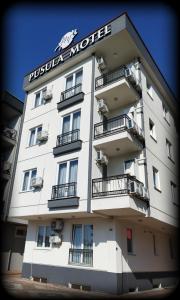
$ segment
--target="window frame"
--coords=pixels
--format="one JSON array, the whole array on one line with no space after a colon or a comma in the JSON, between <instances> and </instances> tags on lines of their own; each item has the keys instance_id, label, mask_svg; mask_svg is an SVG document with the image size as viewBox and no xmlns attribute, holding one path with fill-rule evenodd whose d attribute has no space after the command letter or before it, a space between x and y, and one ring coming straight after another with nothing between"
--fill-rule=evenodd
<instances>
[{"instance_id":1,"label":"window frame","mask_svg":"<svg viewBox=\"0 0 180 300\"><path fill-rule=\"evenodd\" d=\"M29 134L28 147L31 147L37 145L38 143L37 139L38 129L41 128L41 133L42 131L42 125L43 124L39 125L30 129L29 130ZM31 145L30 146L31 136L33 130L35 130L34 141L35 142Z\"/></svg>"},{"instance_id":2,"label":"window frame","mask_svg":"<svg viewBox=\"0 0 180 300\"><path fill-rule=\"evenodd\" d=\"M163 116L164 119L168 124L170 127L170 118L169 111L166 105L162 102Z\"/></svg>"},{"instance_id":3,"label":"window frame","mask_svg":"<svg viewBox=\"0 0 180 300\"><path fill-rule=\"evenodd\" d=\"M152 167L153 173L153 181L154 189L160 192L161 192L160 183L160 179L159 170L155 167L154 166ZM157 183L156 181L157 178ZM155 174L156 176L154 176ZM154 178L156 177L156 179Z\"/></svg>"},{"instance_id":4,"label":"window frame","mask_svg":"<svg viewBox=\"0 0 180 300\"><path fill-rule=\"evenodd\" d=\"M57 168L57 172L56 183L58 186L59 176L59 169L61 164L65 164L66 162L66 184L71 183L69 182L70 168L70 163L73 161L77 161L77 179L76 184L78 180L78 158L75 158L70 160L59 162Z\"/></svg>"},{"instance_id":5,"label":"window frame","mask_svg":"<svg viewBox=\"0 0 180 300\"><path fill-rule=\"evenodd\" d=\"M43 95L43 94L47 92L47 87L44 87L44 88L40 90L35 93L34 106L34 108L36 108L43 105L44 104ZM40 95L40 99L38 105L36 102L36 98L38 94Z\"/></svg>"},{"instance_id":6,"label":"window frame","mask_svg":"<svg viewBox=\"0 0 180 300\"><path fill-rule=\"evenodd\" d=\"M65 77L65 89L64 89L65 91L69 89L68 87L67 89L67 82L68 78L73 77L72 82L72 88L76 86L76 77L79 72L82 72L82 76L81 83L82 85L83 79L83 68L80 68L75 71L69 74Z\"/></svg>"},{"instance_id":7,"label":"window frame","mask_svg":"<svg viewBox=\"0 0 180 300\"><path fill-rule=\"evenodd\" d=\"M32 174L32 173L35 169L36 171L36 177L37 175L37 168L32 168L34 169L31 169L23 171L23 175L21 188L21 192L28 192L33 191L33 187L31 187L30 182L31 184ZM23 189L25 177L26 172L27 173L29 173L28 179L27 188L26 190Z\"/></svg>"},{"instance_id":8,"label":"window frame","mask_svg":"<svg viewBox=\"0 0 180 300\"><path fill-rule=\"evenodd\" d=\"M148 95L149 95L152 100L154 100L153 97L153 90L152 83L151 85L149 81L146 77L146 90Z\"/></svg>"},{"instance_id":9,"label":"window frame","mask_svg":"<svg viewBox=\"0 0 180 300\"><path fill-rule=\"evenodd\" d=\"M172 155L173 151L172 143L166 138L166 145L167 155L170 160L173 161L173 153Z\"/></svg>"},{"instance_id":10,"label":"window frame","mask_svg":"<svg viewBox=\"0 0 180 300\"><path fill-rule=\"evenodd\" d=\"M63 134L63 130L64 118L70 116L70 121L69 132L70 132L72 131L74 114L78 113L79 111L80 115L80 125L81 127L81 109L77 109L79 110L76 110L67 114L66 114L61 117L60 130L60 134ZM80 127L79 129L80 132Z\"/></svg>"},{"instance_id":11,"label":"window frame","mask_svg":"<svg viewBox=\"0 0 180 300\"><path fill-rule=\"evenodd\" d=\"M36 249L50 249L52 248L52 244L49 240L49 246L45 246L46 231L48 229L46 228L50 228L51 231L49 232L53 233L52 228L51 230L51 225L43 224L39 224L37 229L36 236ZM41 227L45 228L43 230L43 239L42 246L38 246L38 242L39 228ZM51 235L50 233L49 238Z\"/></svg>"},{"instance_id":12,"label":"window frame","mask_svg":"<svg viewBox=\"0 0 180 300\"><path fill-rule=\"evenodd\" d=\"M155 124L149 117L149 127L150 136L156 143L157 141L157 137L156 133ZM152 128L151 130L150 126L152 126Z\"/></svg>"}]
</instances>

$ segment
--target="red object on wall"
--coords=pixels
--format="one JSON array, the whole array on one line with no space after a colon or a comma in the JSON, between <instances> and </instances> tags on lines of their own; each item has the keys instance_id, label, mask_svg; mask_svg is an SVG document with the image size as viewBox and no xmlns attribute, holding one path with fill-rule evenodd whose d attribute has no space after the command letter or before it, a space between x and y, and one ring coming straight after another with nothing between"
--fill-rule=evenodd
<instances>
[{"instance_id":1,"label":"red object on wall","mask_svg":"<svg viewBox=\"0 0 180 300\"><path fill-rule=\"evenodd\" d=\"M127 228L127 239L131 240L132 238L132 229L131 228Z\"/></svg>"}]
</instances>

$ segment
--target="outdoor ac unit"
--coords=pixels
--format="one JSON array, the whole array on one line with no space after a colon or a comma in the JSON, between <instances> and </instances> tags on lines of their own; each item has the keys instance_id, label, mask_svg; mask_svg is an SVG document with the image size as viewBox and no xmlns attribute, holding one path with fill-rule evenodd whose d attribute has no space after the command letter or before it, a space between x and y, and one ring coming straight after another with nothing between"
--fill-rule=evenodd
<instances>
[{"instance_id":1,"label":"outdoor ac unit","mask_svg":"<svg viewBox=\"0 0 180 300\"><path fill-rule=\"evenodd\" d=\"M45 102L51 99L52 97L52 91L51 90L48 90L44 93L43 98L43 99Z\"/></svg>"},{"instance_id":2,"label":"outdoor ac unit","mask_svg":"<svg viewBox=\"0 0 180 300\"><path fill-rule=\"evenodd\" d=\"M148 199L149 199L149 195L148 191L146 187L143 187L143 198Z\"/></svg>"},{"instance_id":3,"label":"outdoor ac unit","mask_svg":"<svg viewBox=\"0 0 180 300\"><path fill-rule=\"evenodd\" d=\"M128 122L128 129L129 129L133 132L138 132L138 127L134 120L133 119L129 119Z\"/></svg>"},{"instance_id":4,"label":"outdoor ac unit","mask_svg":"<svg viewBox=\"0 0 180 300\"><path fill-rule=\"evenodd\" d=\"M43 183L43 181L42 177L34 177L36 178L32 178L31 181L31 186L36 188L37 187L42 187Z\"/></svg>"},{"instance_id":5,"label":"outdoor ac unit","mask_svg":"<svg viewBox=\"0 0 180 300\"><path fill-rule=\"evenodd\" d=\"M42 141L46 141L48 138L48 132L46 131L42 131L38 133L37 136L37 140L41 142Z\"/></svg>"},{"instance_id":6,"label":"outdoor ac unit","mask_svg":"<svg viewBox=\"0 0 180 300\"><path fill-rule=\"evenodd\" d=\"M143 187L142 183L136 182L137 181L132 181L130 184L130 194L135 194L141 196L143 196Z\"/></svg>"},{"instance_id":7,"label":"outdoor ac unit","mask_svg":"<svg viewBox=\"0 0 180 300\"><path fill-rule=\"evenodd\" d=\"M108 159L106 155L104 154L103 153L100 149L98 152L97 150L97 155L96 162L99 164L103 164L107 165L108 163Z\"/></svg>"},{"instance_id":8,"label":"outdoor ac unit","mask_svg":"<svg viewBox=\"0 0 180 300\"><path fill-rule=\"evenodd\" d=\"M97 59L98 67L100 70L104 70L106 68L106 64L103 57L98 57Z\"/></svg>"},{"instance_id":9,"label":"outdoor ac unit","mask_svg":"<svg viewBox=\"0 0 180 300\"><path fill-rule=\"evenodd\" d=\"M125 71L125 77L129 79L131 82L136 83L136 79L134 74L130 68L126 68Z\"/></svg>"},{"instance_id":10,"label":"outdoor ac unit","mask_svg":"<svg viewBox=\"0 0 180 300\"><path fill-rule=\"evenodd\" d=\"M11 163L7 161L6 160L3 164L3 171L10 171L11 167Z\"/></svg>"},{"instance_id":11,"label":"outdoor ac unit","mask_svg":"<svg viewBox=\"0 0 180 300\"><path fill-rule=\"evenodd\" d=\"M52 235L51 237L50 235L49 242L51 243L58 244L62 242L61 236L60 238L58 235Z\"/></svg>"},{"instance_id":12,"label":"outdoor ac unit","mask_svg":"<svg viewBox=\"0 0 180 300\"><path fill-rule=\"evenodd\" d=\"M100 99L100 101L99 99L97 103L98 107L98 112L105 113L107 113L109 111L107 106L104 101L104 99Z\"/></svg>"},{"instance_id":13,"label":"outdoor ac unit","mask_svg":"<svg viewBox=\"0 0 180 300\"><path fill-rule=\"evenodd\" d=\"M60 219L56 220L51 223L51 225L52 230L59 232L61 232L63 229L64 225L64 221Z\"/></svg>"}]
</instances>

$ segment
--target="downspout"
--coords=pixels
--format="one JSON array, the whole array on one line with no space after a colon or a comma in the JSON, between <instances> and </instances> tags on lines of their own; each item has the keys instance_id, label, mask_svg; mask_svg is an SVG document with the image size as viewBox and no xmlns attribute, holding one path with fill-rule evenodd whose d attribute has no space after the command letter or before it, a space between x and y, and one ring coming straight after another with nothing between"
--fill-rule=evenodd
<instances>
[{"instance_id":1,"label":"downspout","mask_svg":"<svg viewBox=\"0 0 180 300\"><path fill-rule=\"evenodd\" d=\"M16 150L14 160L13 169L9 191L8 199L6 207L5 216L5 221L9 221L7 220L8 218L9 210L11 202L12 192L14 184L14 179L17 165L17 161L19 152L20 143L21 139L22 131L24 120L25 113L27 100L27 94L26 92L25 99L23 108L23 112L21 116L21 120L20 122L18 136L18 140L16 146Z\"/></svg>"},{"instance_id":2,"label":"downspout","mask_svg":"<svg viewBox=\"0 0 180 300\"><path fill-rule=\"evenodd\" d=\"M90 116L90 121L89 140L89 156L88 175L88 180L87 199L87 212L90 213L91 213L91 204L92 186L92 150L93 132L93 117L94 99L94 90L95 72L95 53L93 53L92 56L92 67L91 86L91 97Z\"/></svg>"}]
</instances>

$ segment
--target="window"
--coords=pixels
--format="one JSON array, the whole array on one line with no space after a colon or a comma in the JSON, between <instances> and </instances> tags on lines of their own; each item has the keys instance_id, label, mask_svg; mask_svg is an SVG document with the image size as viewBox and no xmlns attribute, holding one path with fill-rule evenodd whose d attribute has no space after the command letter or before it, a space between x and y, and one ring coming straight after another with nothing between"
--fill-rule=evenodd
<instances>
[{"instance_id":1,"label":"window","mask_svg":"<svg viewBox=\"0 0 180 300\"><path fill-rule=\"evenodd\" d=\"M147 93L148 93L151 98L153 98L153 94L152 85L151 86L148 80L146 80Z\"/></svg>"},{"instance_id":2,"label":"window","mask_svg":"<svg viewBox=\"0 0 180 300\"><path fill-rule=\"evenodd\" d=\"M62 187L58 189L59 197L63 198L73 196L71 197L76 196L76 191L77 191L76 187L77 179L78 161L79 160L73 160L65 162L59 164L58 177L58 181L57 185L59 185Z\"/></svg>"},{"instance_id":3,"label":"window","mask_svg":"<svg viewBox=\"0 0 180 300\"><path fill-rule=\"evenodd\" d=\"M25 238L26 236L26 228L22 226L16 226L15 231L15 237L20 238Z\"/></svg>"},{"instance_id":4,"label":"window","mask_svg":"<svg viewBox=\"0 0 180 300\"><path fill-rule=\"evenodd\" d=\"M172 260L174 258L173 245L172 240L173 239L169 238L169 246L170 256Z\"/></svg>"},{"instance_id":5,"label":"window","mask_svg":"<svg viewBox=\"0 0 180 300\"><path fill-rule=\"evenodd\" d=\"M36 177L37 171L37 169L31 169L33 170L24 171L24 175L23 182L22 191L28 191L32 190L31 183L32 178Z\"/></svg>"},{"instance_id":6,"label":"window","mask_svg":"<svg viewBox=\"0 0 180 300\"><path fill-rule=\"evenodd\" d=\"M74 224L72 230L72 248L70 249L70 253L69 262L71 263L80 264L91 265L92 267L93 261L93 225L85 224L86 225L78 224Z\"/></svg>"},{"instance_id":7,"label":"window","mask_svg":"<svg viewBox=\"0 0 180 300\"><path fill-rule=\"evenodd\" d=\"M131 160L124 161L125 174L129 174L133 176L135 175L134 164L135 164L135 160L133 159Z\"/></svg>"},{"instance_id":8,"label":"window","mask_svg":"<svg viewBox=\"0 0 180 300\"><path fill-rule=\"evenodd\" d=\"M36 145L38 142L37 138L38 134L42 131L42 126L37 126L39 127L36 127L32 129L30 129L30 132L29 145L30 146Z\"/></svg>"},{"instance_id":9,"label":"window","mask_svg":"<svg viewBox=\"0 0 180 300\"><path fill-rule=\"evenodd\" d=\"M171 181L170 183L171 185L171 191L172 199L173 203L178 204L179 204L178 201L177 192L177 188L176 184Z\"/></svg>"},{"instance_id":10,"label":"window","mask_svg":"<svg viewBox=\"0 0 180 300\"><path fill-rule=\"evenodd\" d=\"M162 104L163 110L163 115L164 119L168 122L169 125L169 112L165 104Z\"/></svg>"},{"instance_id":11,"label":"window","mask_svg":"<svg viewBox=\"0 0 180 300\"><path fill-rule=\"evenodd\" d=\"M172 145L166 138L166 146L168 158L170 158L172 161Z\"/></svg>"},{"instance_id":12,"label":"window","mask_svg":"<svg viewBox=\"0 0 180 300\"><path fill-rule=\"evenodd\" d=\"M133 253L133 246L132 233L132 229L131 228L127 228L127 252L129 253Z\"/></svg>"},{"instance_id":13,"label":"window","mask_svg":"<svg viewBox=\"0 0 180 300\"><path fill-rule=\"evenodd\" d=\"M157 254L156 243L156 237L153 233L152 238L153 236L153 251L155 256L159 255Z\"/></svg>"},{"instance_id":14,"label":"window","mask_svg":"<svg viewBox=\"0 0 180 300\"><path fill-rule=\"evenodd\" d=\"M66 93L65 97L66 99L71 97L81 92L82 76L83 72L82 69L70 75L66 78L66 88L65 86Z\"/></svg>"},{"instance_id":15,"label":"window","mask_svg":"<svg viewBox=\"0 0 180 300\"><path fill-rule=\"evenodd\" d=\"M160 185L159 172L154 166L153 169L153 178L154 188L160 191Z\"/></svg>"},{"instance_id":16,"label":"window","mask_svg":"<svg viewBox=\"0 0 180 300\"><path fill-rule=\"evenodd\" d=\"M47 88L46 88L42 89L42 90L37 92L35 95L35 102L34 106L35 108L43 104L44 102L43 97L46 92Z\"/></svg>"},{"instance_id":17,"label":"window","mask_svg":"<svg viewBox=\"0 0 180 300\"><path fill-rule=\"evenodd\" d=\"M151 119L149 119L149 125L150 135L156 142L156 137L155 126Z\"/></svg>"},{"instance_id":18,"label":"window","mask_svg":"<svg viewBox=\"0 0 180 300\"><path fill-rule=\"evenodd\" d=\"M62 145L65 144L73 142L79 140L80 132L80 122L81 112L79 111L72 113L63 117L62 126L62 132L61 143Z\"/></svg>"},{"instance_id":19,"label":"window","mask_svg":"<svg viewBox=\"0 0 180 300\"><path fill-rule=\"evenodd\" d=\"M40 225L38 229L37 240L37 247L44 247L48 248L50 247L50 243L49 239L50 237L54 232L51 228L51 226L48 226Z\"/></svg>"}]
</instances>

